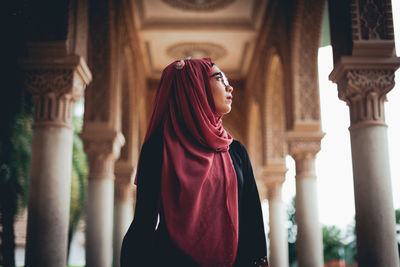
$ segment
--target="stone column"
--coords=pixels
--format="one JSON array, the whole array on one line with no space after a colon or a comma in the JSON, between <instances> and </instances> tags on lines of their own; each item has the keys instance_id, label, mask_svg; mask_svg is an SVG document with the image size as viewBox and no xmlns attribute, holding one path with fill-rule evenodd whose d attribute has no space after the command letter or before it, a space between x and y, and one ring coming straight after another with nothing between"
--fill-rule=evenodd
<instances>
[{"instance_id":1,"label":"stone column","mask_svg":"<svg viewBox=\"0 0 400 267\"><path fill-rule=\"evenodd\" d=\"M285 226L286 218L285 214L286 208L282 200L282 185L285 180L285 172L286 174L285 162L276 166L269 166L263 170L262 176L265 182L265 190L269 205L269 230L270 228L269 237L270 243L269 252L269 261L271 266L284 267L289 267L288 254L288 250L287 231Z\"/></svg>"},{"instance_id":2,"label":"stone column","mask_svg":"<svg viewBox=\"0 0 400 267\"><path fill-rule=\"evenodd\" d=\"M351 125L350 131L352 154L356 217L357 246L359 266L399 266L399 258L396 239L395 222L388 152L387 129L384 117L384 104L387 92L394 87L394 72L400 64L399 58L342 57L341 62L336 65L330 77L334 82L338 83L339 97L349 105Z\"/></svg>"},{"instance_id":3,"label":"stone column","mask_svg":"<svg viewBox=\"0 0 400 267\"><path fill-rule=\"evenodd\" d=\"M114 186L114 166L115 162L119 156L120 148L124 143L124 139L121 133L99 127L91 127L90 123L86 123L85 129L81 136L84 142L85 153L87 153L90 167L89 171L86 222L86 267L108 267L112 265L113 225Z\"/></svg>"},{"instance_id":4,"label":"stone column","mask_svg":"<svg viewBox=\"0 0 400 267\"><path fill-rule=\"evenodd\" d=\"M134 191L135 189L132 183L132 180L134 176L134 169L132 165L126 162L117 162L115 169L115 174L116 178L115 183L114 208L113 245L113 267L120 267L120 254L123 238L127 231L131 223L133 218L134 204Z\"/></svg>"},{"instance_id":5,"label":"stone column","mask_svg":"<svg viewBox=\"0 0 400 267\"><path fill-rule=\"evenodd\" d=\"M46 44L32 48L33 43L31 47L33 56L41 53L44 57L30 58L23 60L22 65L25 71L25 83L27 88L32 94L35 108L34 115L29 195L27 237L26 246L25 265L30 267L43 266L65 267L67 263L67 241L70 201L73 135L72 116L73 104L83 96L85 87L91 81L91 74L86 64L82 58L76 55L65 55L57 56L51 53L46 54Z\"/></svg>"},{"instance_id":6,"label":"stone column","mask_svg":"<svg viewBox=\"0 0 400 267\"><path fill-rule=\"evenodd\" d=\"M296 198L295 203L296 207L296 220L298 228L297 239L296 243L298 264L299 267L322 267L324 263L323 258L323 250L322 233L318 213L317 182L315 170L315 160L316 154L320 149L320 140L324 134L318 132L314 134L310 133L306 134L300 133L290 132L288 136L289 142L289 153L294 158L296 166Z\"/></svg>"}]
</instances>

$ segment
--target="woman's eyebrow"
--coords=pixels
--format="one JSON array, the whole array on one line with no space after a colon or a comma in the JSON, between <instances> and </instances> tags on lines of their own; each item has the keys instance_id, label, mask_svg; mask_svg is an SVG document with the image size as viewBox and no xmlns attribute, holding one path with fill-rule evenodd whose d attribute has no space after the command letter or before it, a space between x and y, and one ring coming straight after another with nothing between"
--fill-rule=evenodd
<instances>
[{"instance_id":1,"label":"woman's eyebrow","mask_svg":"<svg viewBox=\"0 0 400 267\"><path fill-rule=\"evenodd\" d=\"M213 74L209 77L213 77L217 75L221 75L222 77L222 72L218 72Z\"/></svg>"}]
</instances>

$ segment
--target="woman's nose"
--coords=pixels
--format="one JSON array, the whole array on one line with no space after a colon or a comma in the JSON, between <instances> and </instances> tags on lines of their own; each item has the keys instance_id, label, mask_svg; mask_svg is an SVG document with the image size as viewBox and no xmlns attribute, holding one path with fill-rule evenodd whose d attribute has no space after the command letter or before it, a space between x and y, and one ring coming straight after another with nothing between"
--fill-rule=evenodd
<instances>
[{"instance_id":1,"label":"woman's nose","mask_svg":"<svg viewBox=\"0 0 400 267\"><path fill-rule=\"evenodd\" d=\"M228 84L226 87L226 91L231 93L233 91L233 87L232 86Z\"/></svg>"}]
</instances>

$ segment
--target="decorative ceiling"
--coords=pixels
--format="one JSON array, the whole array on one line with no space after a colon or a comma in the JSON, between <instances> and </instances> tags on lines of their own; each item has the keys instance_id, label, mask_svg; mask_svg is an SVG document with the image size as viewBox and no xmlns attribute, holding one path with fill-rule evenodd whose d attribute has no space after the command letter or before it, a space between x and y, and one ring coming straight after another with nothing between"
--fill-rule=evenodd
<instances>
[{"instance_id":1,"label":"decorative ceiling","mask_svg":"<svg viewBox=\"0 0 400 267\"><path fill-rule=\"evenodd\" d=\"M214 62L232 78L237 79L243 78L247 72L249 64L253 51L263 15L268 0L134 0L135 17L137 18L135 22L139 33L141 49L145 59L145 66L148 77L158 79L164 67L175 60L182 59L189 56L193 58L211 57Z\"/></svg>"}]
</instances>

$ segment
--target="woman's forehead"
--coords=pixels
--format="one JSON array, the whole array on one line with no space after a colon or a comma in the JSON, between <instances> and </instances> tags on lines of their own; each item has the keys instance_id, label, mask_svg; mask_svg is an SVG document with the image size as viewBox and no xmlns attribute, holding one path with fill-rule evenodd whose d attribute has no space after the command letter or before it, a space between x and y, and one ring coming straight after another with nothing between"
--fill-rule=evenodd
<instances>
[{"instance_id":1,"label":"woman's forehead","mask_svg":"<svg viewBox=\"0 0 400 267\"><path fill-rule=\"evenodd\" d=\"M211 70L212 72L213 73L222 72L220 68L215 65L214 65Z\"/></svg>"}]
</instances>

